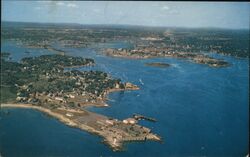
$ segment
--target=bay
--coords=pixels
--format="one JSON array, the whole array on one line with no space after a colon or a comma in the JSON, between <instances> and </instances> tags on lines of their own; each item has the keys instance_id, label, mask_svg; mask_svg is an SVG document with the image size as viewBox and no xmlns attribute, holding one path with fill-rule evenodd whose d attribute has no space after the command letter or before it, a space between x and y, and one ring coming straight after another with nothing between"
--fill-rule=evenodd
<instances>
[{"instance_id":1,"label":"bay","mask_svg":"<svg viewBox=\"0 0 250 157\"><path fill-rule=\"evenodd\" d=\"M102 70L117 78L121 78L125 82L129 81L139 86L141 90L133 91L116 92L110 94L108 103L111 107L103 108L88 108L89 110L119 119L123 119L131 116L132 114L137 113L156 118L157 123L142 121L139 123L153 129L151 130L163 137L164 143L151 142L129 143L125 144L125 151L121 152L114 152L105 145L101 143L102 139L97 136L88 133L77 129L68 127L54 119L46 116L39 112L31 110L17 109L7 109L11 114L1 114L0 151L4 157L21 156L70 156L74 157L81 156L94 157L119 156L123 157L132 156L141 156L146 157L159 156L163 157L168 156L245 156L249 151L248 146L249 140L249 101L248 97L249 93L249 63L248 59L242 59L210 53L209 54L217 58L222 58L229 62L232 66L221 68L212 68L205 65L191 63L187 60L168 58L158 58L143 60L134 60L109 57L96 53L95 48L60 48L65 50L68 55L90 57L96 60L96 66L76 68L80 70ZM23 57L27 57L26 48L18 46L14 43L7 42L0 49L11 53L13 60L18 61ZM146 62L161 62L170 64L171 66L167 68L161 68L145 66ZM33 52L29 54L36 56L44 54L52 54L52 52L36 49L27 49ZM121 47L122 43L114 43L113 45L109 43L108 47Z\"/></svg>"}]
</instances>

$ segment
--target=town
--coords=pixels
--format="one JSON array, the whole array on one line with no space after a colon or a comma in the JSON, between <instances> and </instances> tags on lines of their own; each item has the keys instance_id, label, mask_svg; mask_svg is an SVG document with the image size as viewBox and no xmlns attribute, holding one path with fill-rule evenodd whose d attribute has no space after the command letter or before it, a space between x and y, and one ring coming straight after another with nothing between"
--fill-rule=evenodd
<instances>
[{"instance_id":1,"label":"town","mask_svg":"<svg viewBox=\"0 0 250 157\"><path fill-rule=\"evenodd\" d=\"M133 26L127 26L125 27L113 25L102 25L104 26L97 25L63 24L59 25L53 24L44 24L43 27L35 23L26 23L4 22L1 31L3 40L13 40L22 45L32 48L45 48L51 50L56 50L52 45L56 43L61 45L63 47L70 47L79 48L94 47L98 43L126 42L131 44L134 49L166 49L171 52L180 53L182 52L187 53L192 53L213 52L225 55L229 55L244 58L249 58L249 32L246 30L240 30L236 31L217 29L206 29L176 28Z\"/></svg>"}]
</instances>

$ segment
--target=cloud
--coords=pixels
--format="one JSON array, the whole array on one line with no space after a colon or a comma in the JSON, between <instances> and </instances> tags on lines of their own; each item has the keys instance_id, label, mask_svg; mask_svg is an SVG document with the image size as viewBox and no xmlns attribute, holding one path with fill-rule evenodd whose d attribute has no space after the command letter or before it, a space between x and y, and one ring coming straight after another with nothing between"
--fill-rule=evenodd
<instances>
[{"instance_id":1,"label":"cloud","mask_svg":"<svg viewBox=\"0 0 250 157\"><path fill-rule=\"evenodd\" d=\"M37 1L37 3L45 4L52 3L50 1Z\"/></svg>"},{"instance_id":2,"label":"cloud","mask_svg":"<svg viewBox=\"0 0 250 157\"><path fill-rule=\"evenodd\" d=\"M93 12L98 13L102 12L101 11L100 9L93 9Z\"/></svg>"},{"instance_id":3,"label":"cloud","mask_svg":"<svg viewBox=\"0 0 250 157\"><path fill-rule=\"evenodd\" d=\"M168 10L171 9L167 6L163 6L162 9L164 10Z\"/></svg>"},{"instance_id":4,"label":"cloud","mask_svg":"<svg viewBox=\"0 0 250 157\"><path fill-rule=\"evenodd\" d=\"M69 3L65 6L73 8L77 8L79 7L75 4L73 3Z\"/></svg>"},{"instance_id":5,"label":"cloud","mask_svg":"<svg viewBox=\"0 0 250 157\"><path fill-rule=\"evenodd\" d=\"M63 6L66 4L63 2L57 2L56 5Z\"/></svg>"},{"instance_id":6,"label":"cloud","mask_svg":"<svg viewBox=\"0 0 250 157\"><path fill-rule=\"evenodd\" d=\"M35 7L34 9L37 10L41 10L43 8L39 7Z\"/></svg>"},{"instance_id":7,"label":"cloud","mask_svg":"<svg viewBox=\"0 0 250 157\"><path fill-rule=\"evenodd\" d=\"M180 12L178 10L174 9L175 10L170 10L169 13L172 14L179 14Z\"/></svg>"},{"instance_id":8,"label":"cloud","mask_svg":"<svg viewBox=\"0 0 250 157\"><path fill-rule=\"evenodd\" d=\"M78 5L74 4L76 3L68 2L64 2L58 1L60 2L50 1L38 1L38 3L45 5L49 5L49 6L53 5L66 7L71 8L78 8Z\"/></svg>"}]
</instances>

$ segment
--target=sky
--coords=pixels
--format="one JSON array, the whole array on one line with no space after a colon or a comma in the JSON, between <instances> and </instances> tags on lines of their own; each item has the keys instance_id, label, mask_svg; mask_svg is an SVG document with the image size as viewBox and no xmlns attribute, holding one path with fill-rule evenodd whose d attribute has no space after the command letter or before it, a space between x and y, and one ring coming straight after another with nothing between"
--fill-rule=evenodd
<instances>
[{"instance_id":1,"label":"sky","mask_svg":"<svg viewBox=\"0 0 250 157\"><path fill-rule=\"evenodd\" d=\"M2 21L12 21L52 23L68 23L91 24L124 24L135 25L177 27L211 27L237 29L249 29L250 3L246 2L171 2L157 1L159 2L147 1L144 2L140 1L83 1L22 1L4 0L2 3Z\"/></svg>"}]
</instances>

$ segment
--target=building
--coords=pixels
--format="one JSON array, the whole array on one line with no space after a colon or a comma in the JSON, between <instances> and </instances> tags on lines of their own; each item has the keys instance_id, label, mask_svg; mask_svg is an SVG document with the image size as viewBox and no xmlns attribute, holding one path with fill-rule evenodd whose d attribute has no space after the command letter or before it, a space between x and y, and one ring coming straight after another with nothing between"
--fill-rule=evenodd
<instances>
[{"instance_id":1,"label":"building","mask_svg":"<svg viewBox=\"0 0 250 157\"><path fill-rule=\"evenodd\" d=\"M75 98L75 96L71 94L69 94L70 99L71 98Z\"/></svg>"},{"instance_id":2,"label":"building","mask_svg":"<svg viewBox=\"0 0 250 157\"><path fill-rule=\"evenodd\" d=\"M115 121L113 120L106 120L105 122L110 125L114 125Z\"/></svg>"},{"instance_id":3,"label":"building","mask_svg":"<svg viewBox=\"0 0 250 157\"><path fill-rule=\"evenodd\" d=\"M120 88L120 85L117 83L116 82L115 88L118 89Z\"/></svg>"},{"instance_id":4,"label":"building","mask_svg":"<svg viewBox=\"0 0 250 157\"><path fill-rule=\"evenodd\" d=\"M125 124L136 124L137 122L137 120L133 118L126 118L128 119L124 119L123 122Z\"/></svg>"},{"instance_id":5,"label":"building","mask_svg":"<svg viewBox=\"0 0 250 157\"><path fill-rule=\"evenodd\" d=\"M74 115L71 113L66 113L66 116L71 117Z\"/></svg>"}]
</instances>

